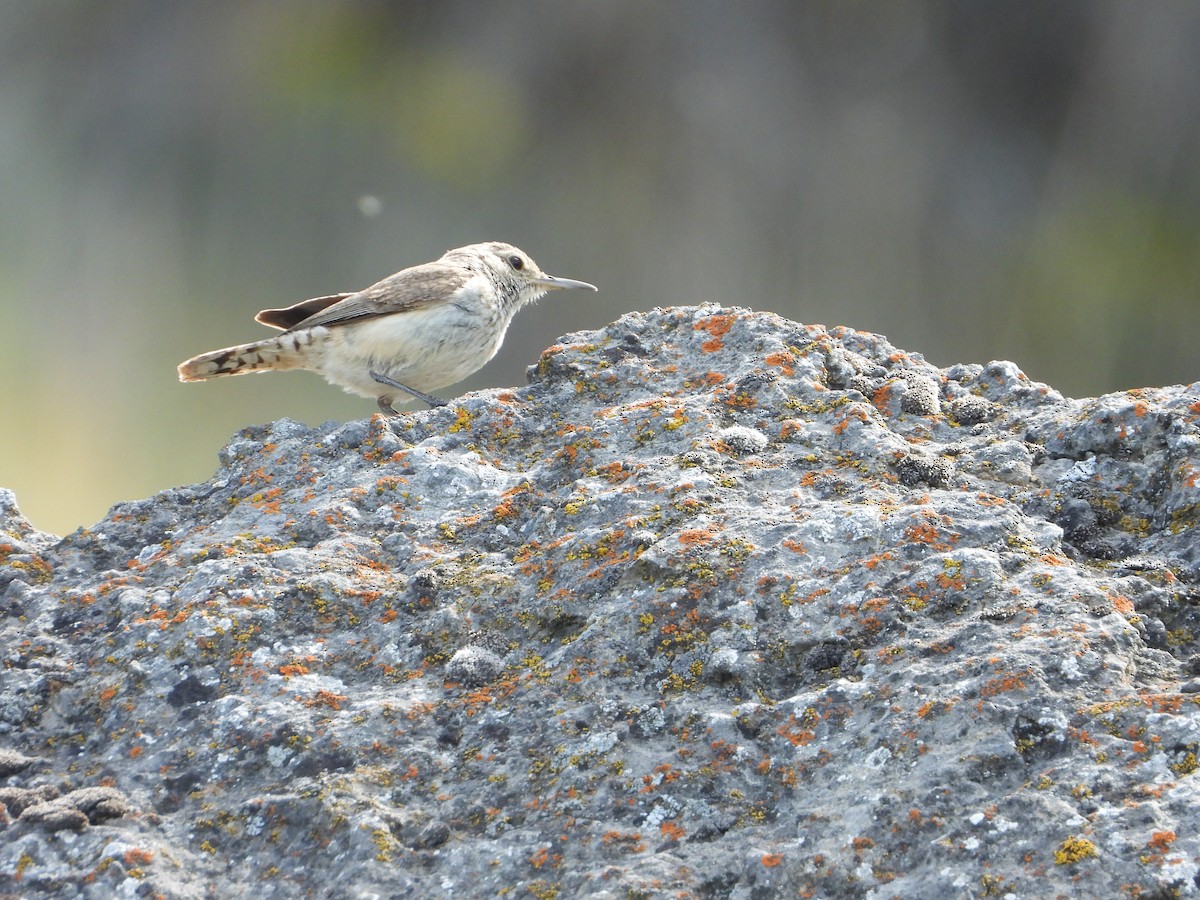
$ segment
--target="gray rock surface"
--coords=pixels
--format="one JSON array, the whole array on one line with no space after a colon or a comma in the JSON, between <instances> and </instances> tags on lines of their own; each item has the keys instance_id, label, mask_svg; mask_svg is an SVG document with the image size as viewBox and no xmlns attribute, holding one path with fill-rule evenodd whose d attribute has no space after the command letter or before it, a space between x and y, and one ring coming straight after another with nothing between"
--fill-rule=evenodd
<instances>
[{"instance_id":1,"label":"gray rock surface","mask_svg":"<svg viewBox=\"0 0 1200 900\"><path fill-rule=\"evenodd\" d=\"M531 369L529 388L470 394L441 409L311 429L286 419L237 434L212 480L116 507L97 525L61 539L32 530L7 492L0 492L0 803L0 894L66 897L907 897L1196 896L1200 856L1200 541L1200 384L1069 400L1005 363L937 368L871 334L799 324L768 314L706 306L629 314L604 330L567 336Z\"/></svg>"}]
</instances>

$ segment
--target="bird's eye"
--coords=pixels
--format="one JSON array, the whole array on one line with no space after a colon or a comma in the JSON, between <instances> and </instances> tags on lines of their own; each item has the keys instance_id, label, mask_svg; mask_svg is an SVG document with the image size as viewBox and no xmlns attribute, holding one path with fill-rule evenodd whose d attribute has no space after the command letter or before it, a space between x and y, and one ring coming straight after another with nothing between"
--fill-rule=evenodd
<instances>
[{"instance_id":1,"label":"bird's eye","mask_svg":"<svg viewBox=\"0 0 1200 900\"><path fill-rule=\"evenodd\" d=\"M524 265L523 259L520 256L514 255L509 257L508 261L513 268L518 271L522 269Z\"/></svg>"}]
</instances>

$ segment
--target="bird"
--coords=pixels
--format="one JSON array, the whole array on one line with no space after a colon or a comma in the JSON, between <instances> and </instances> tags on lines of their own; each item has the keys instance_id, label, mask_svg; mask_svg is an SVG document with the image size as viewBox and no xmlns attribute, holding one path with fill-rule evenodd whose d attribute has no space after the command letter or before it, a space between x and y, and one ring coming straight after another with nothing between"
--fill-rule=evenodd
<instances>
[{"instance_id":1,"label":"bird","mask_svg":"<svg viewBox=\"0 0 1200 900\"><path fill-rule=\"evenodd\" d=\"M231 375L296 369L313 372L352 394L373 398L385 416L399 415L394 405L414 398L436 408L447 402L428 392L459 382L482 367L498 352L515 313L553 289L598 290L590 283L546 275L526 252L504 242L484 242L450 250L437 260L402 270L361 291L318 297L283 308L261 310L255 317L259 323L282 330L279 335L198 355L178 365L179 380L190 383Z\"/></svg>"}]
</instances>

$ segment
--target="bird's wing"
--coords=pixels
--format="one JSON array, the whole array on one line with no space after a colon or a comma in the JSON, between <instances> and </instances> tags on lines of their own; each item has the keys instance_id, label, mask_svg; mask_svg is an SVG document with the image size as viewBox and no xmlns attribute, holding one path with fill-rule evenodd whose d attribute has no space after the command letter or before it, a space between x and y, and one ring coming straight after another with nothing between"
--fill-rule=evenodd
<instances>
[{"instance_id":1,"label":"bird's wing","mask_svg":"<svg viewBox=\"0 0 1200 900\"><path fill-rule=\"evenodd\" d=\"M399 272L362 291L345 296L317 311L289 326L289 331L321 326L335 325L366 318L408 311L448 299L460 289L472 275L463 268L430 263Z\"/></svg>"},{"instance_id":2,"label":"bird's wing","mask_svg":"<svg viewBox=\"0 0 1200 900\"><path fill-rule=\"evenodd\" d=\"M285 330L293 327L305 319L353 295L352 293L341 293L307 300L285 308L261 310L255 317L256 321L269 326Z\"/></svg>"}]
</instances>

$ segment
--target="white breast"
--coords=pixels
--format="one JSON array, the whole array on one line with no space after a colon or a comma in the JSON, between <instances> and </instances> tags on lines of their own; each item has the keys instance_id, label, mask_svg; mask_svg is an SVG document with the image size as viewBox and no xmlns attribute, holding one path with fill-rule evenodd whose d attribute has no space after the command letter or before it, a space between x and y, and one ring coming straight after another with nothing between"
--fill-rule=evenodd
<instances>
[{"instance_id":1,"label":"white breast","mask_svg":"<svg viewBox=\"0 0 1200 900\"><path fill-rule=\"evenodd\" d=\"M327 332L322 341L323 351L310 367L328 381L363 397L378 397L382 389L369 375L373 370L419 390L428 392L458 382L486 364L499 349L512 316L479 300L479 279L472 279L450 302L313 330Z\"/></svg>"}]
</instances>

